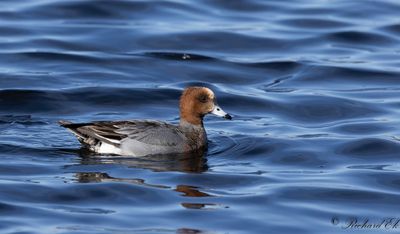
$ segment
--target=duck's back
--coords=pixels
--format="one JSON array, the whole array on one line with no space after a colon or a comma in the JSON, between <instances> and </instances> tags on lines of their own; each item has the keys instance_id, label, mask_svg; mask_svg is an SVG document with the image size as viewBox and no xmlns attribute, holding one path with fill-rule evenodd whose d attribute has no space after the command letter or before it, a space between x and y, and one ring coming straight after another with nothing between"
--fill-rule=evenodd
<instances>
[{"instance_id":1,"label":"duck's back","mask_svg":"<svg viewBox=\"0 0 400 234\"><path fill-rule=\"evenodd\" d=\"M188 139L178 126L158 121L132 121L118 129L116 132L128 136L121 140L120 146L122 154L139 156L153 154L164 154L185 152L188 145Z\"/></svg>"}]
</instances>

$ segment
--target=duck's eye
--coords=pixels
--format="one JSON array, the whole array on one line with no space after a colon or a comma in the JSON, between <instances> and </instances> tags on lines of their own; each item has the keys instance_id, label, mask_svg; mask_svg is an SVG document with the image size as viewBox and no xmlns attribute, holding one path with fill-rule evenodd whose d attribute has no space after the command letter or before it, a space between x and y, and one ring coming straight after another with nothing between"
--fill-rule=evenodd
<instances>
[{"instance_id":1,"label":"duck's eye","mask_svg":"<svg viewBox=\"0 0 400 234\"><path fill-rule=\"evenodd\" d=\"M203 103L206 103L208 100L207 96L203 95L202 94L199 98L199 101Z\"/></svg>"}]
</instances>

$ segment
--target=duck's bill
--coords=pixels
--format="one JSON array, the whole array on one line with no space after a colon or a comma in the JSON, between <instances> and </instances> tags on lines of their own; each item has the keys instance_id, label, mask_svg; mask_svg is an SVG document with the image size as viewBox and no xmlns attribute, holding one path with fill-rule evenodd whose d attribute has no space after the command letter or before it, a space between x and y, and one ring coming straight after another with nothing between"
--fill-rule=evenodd
<instances>
[{"instance_id":1,"label":"duck's bill","mask_svg":"<svg viewBox=\"0 0 400 234\"><path fill-rule=\"evenodd\" d=\"M217 116L223 117L224 118L230 120L232 119L231 115L230 115L222 110L222 108L217 105L215 105L214 109L210 112L213 114Z\"/></svg>"}]
</instances>

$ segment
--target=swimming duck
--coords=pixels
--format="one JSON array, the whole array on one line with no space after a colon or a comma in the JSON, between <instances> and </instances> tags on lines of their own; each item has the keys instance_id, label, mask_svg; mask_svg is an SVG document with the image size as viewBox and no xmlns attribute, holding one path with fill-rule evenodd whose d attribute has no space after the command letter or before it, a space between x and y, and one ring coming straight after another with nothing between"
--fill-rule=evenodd
<instances>
[{"instance_id":1,"label":"swimming duck","mask_svg":"<svg viewBox=\"0 0 400 234\"><path fill-rule=\"evenodd\" d=\"M86 123L74 123L62 120L58 123L72 132L84 146L93 151L100 154L112 154L130 156L143 156L157 154L184 153L203 149L207 147L207 137L203 123L203 117L210 113L230 120L232 117L224 111L217 105L215 95L209 88L203 87L188 87L182 93L179 106L180 110L180 121L179 125L175 125L159 121L151 120L108 121L101 121Z\"/></svg>"}]
</instances>

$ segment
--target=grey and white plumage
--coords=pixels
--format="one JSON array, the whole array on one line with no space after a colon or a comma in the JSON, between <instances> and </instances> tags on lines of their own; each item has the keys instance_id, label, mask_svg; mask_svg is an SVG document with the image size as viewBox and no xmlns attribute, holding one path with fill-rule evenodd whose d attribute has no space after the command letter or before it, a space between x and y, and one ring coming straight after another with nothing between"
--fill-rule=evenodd
<instances>
[{"instance_id":1,"label":"grey and white plumage","mask_svg":"<svg viewBox=\"0 0 400 234\"><path fill-rule=\"evenodd\" d=\"M75 134L80 142L91 150L99 153L136 156L142 156L152 154L163 154L187 152L195 150L206 146L207 140L205 131L201 128L177 126L159 121L141 120L132 120L130 121L102 121L87 123L73 123L66 121L59 121L60 125L68 129Z\"/></svg>"},{"instance_id":2,"label":"grey and white plumage","mask_svg":"<svg viewBox=\"0 0 400 234\"><path fill-rule=\"evenodd\" d=\"M203 124L203 118L205 114L212 113L230 119L230 115L226 114L216 103L214 95L208 88L200 87L189 87L183 93L180 102L180 115L181 117L179 125L175 125L163 122L151 120L108 121L101 121L86 123L74 123L67 121L59 121L59 124L72 132L84 146L97 153L136 156L142 156L154 154L160 154L183 153L202 149L207 147L207 136Z\"/></svg>"}]
</instances>

